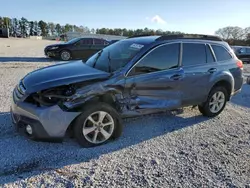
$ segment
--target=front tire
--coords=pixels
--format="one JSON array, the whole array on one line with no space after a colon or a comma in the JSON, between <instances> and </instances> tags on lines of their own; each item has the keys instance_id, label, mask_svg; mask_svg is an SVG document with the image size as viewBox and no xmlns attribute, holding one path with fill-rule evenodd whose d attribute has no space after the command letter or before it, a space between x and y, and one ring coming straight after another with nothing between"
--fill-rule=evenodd
<instances>
[{"instance_id":1,"label":"front tire","mask_svg":"<svg viewBox=\"0 0 250 188\"><path fill-rule=\"evenodd\" d=\"M122 132L122 126L121 121L119 115L114 108L113 108L109 105L105 103L99 103L95 104L89 105L84 108L83 112L77 119L74 126L74 135L78 143L83 147L92 147L107 143L111 138L117 138L121 136Z\"/></svg>"},{"instance_id":2,"label":"front tire","mask_svg":"<svg viewBox=\"0 0 250 188\"><path fill-rule=\"evenodd\" d=\"M60 59L63 61L69 61L71 58L71 53L69 51L65 50L64 50L60 52Z\"/></svg>"},{"instance_id":3,"label":"front tire","mask_svg":"<svg viewBox=\"0 0 250 188\"><path fill-rule=\"evenodd\" d=\"M206 102L198 106L199 111L205 116L210 117L214 117L218 115L222 112L225 107L228 97L228 93L225 87L219 86L218 87L214 87L209 94L209 95Z\"/></svg>"}]
</instances>

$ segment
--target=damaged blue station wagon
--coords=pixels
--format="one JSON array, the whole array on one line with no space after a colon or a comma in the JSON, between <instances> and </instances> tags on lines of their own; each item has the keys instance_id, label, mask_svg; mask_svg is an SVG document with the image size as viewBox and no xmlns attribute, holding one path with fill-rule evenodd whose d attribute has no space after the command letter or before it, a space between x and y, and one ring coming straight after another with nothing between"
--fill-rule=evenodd
<instances>
[{"instance_id":1,"label":"damaged blue station wagon","mask_svg":"<svg viewBox=\"0 0 250 188\"><path fill-rule=\"evenodd\" d=\"M235 55L228 44L217 36L199 35L169 35L165 36L141 36L133 37L119 41L107 47L90 57L86 62L76 61L55 65L36 70L26 75L15 88L13 92L13 101L11 107L11 111L13 122L33 139L63 139L68 129L83 147L90 147L102 144L113 138L119 137L122 132L122 124L121 119L124 117L135 116L169 110L187 106L196 106L204 116L212 117L221 113L231 96L240 91L243 83L243 64Z\"/></svg>"}]
</instances>

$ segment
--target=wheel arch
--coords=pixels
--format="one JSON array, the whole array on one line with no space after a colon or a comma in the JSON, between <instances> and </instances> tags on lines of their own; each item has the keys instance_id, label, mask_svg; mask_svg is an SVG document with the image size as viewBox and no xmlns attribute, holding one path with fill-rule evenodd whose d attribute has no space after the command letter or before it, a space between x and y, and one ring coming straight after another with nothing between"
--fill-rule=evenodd
<instances>
[{"instance_id":1,"label":"wheel arch","mask_svg":"<svg viewBox=\"0 0 250 188\"><path fill-rule=\"evenodd\" d=\"M96 96L88 100L81 105L75 108L74 107L74 111L82 112L72 120L68 127L66 132L70 134L71 135L73 128L78 117L83 113L85 108L90 105L92 104L96 104L102 102L102 103L106 103L108 104L117 111L118 114L119 112L119 108L116 102L114 94L110 92L104 94L97 96ZM119 117L117 117L117 121L121 124L121 118Z\"/></svg>"},{"instance_id":2,"label":"wheel arch","mask_svg":"<svg viewBox=\"0 0 250 188\"><path fill-rule=\"evenodd\" d=\"M210 89L210 91L216 87L220 86L225 88L227 92L228 96L227 97L227 101L231 100L230 99L231 93L233 92L234 82L227 79L222 79L217 81L216 81Z\"/></svg>"}]
</instances>

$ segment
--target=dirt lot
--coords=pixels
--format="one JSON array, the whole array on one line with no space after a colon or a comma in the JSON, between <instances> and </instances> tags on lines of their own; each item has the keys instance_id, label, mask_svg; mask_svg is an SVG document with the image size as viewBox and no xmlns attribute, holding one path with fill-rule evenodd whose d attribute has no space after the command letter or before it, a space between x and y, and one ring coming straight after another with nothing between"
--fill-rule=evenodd
<instances>
[{"instance_id":1,"label":"dirt lot","mask_svg":"<svg viewBox=\"0 0 250 188\"><path fill-rule=\"evenodd\" d=\"M0 186L9 187L72 187L76 186L111 187L250 187L250 86L245 84L241 93L234 97L220 116L210 119L201 116L197 109L186 108L182 111L171 112L139 118L124 120L124 132L122 137L118 140L96 148L85 149L79 147L74 140L67 139L62 143L51 143L35 142L17 134L11 124L9 111L11 93L19 79L29 72L38 68L52 64L51 60L44 58L43 53L44 46L54 42L34 40L14 39L0 39L0 100L1 104L0 109ZM250 73L250 66L245 66L245 73Z\"/></svg>"}]
</instances>

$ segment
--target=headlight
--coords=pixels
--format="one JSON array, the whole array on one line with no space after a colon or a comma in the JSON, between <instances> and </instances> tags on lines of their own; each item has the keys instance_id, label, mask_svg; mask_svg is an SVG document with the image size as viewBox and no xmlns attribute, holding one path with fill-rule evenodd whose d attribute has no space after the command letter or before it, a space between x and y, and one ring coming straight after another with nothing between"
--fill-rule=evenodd
<instances>
[{"instance_id":1,"label":"headlight","mask_svg":"<svg viewBox=\"0 0 250 188\"><path fill-rule=\"evenodd\" d=\"M60 47L56 46L58 47L53 47L49 49L53 50L58 49Z\"/></svg>"}]
</instances>

